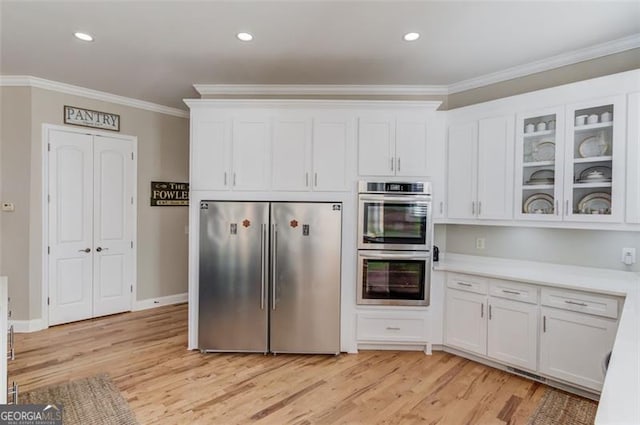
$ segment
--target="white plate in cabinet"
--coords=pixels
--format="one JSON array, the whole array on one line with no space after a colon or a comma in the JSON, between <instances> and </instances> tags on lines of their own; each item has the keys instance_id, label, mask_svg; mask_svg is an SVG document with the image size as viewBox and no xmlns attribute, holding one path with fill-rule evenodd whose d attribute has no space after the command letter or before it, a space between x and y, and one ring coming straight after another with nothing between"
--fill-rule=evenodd
<instances>
[{"instance_id":1,"label":"white plate in cabinet","mask_svg":"<svg viewBox=\"0 0 640 425\"><path fill-rule=\"evenodd\" d=\"M424 344L426 341L426 327L425 320L421 318L398 317L358 314L357 323L357 337L358 341L367 342L412 343L412 342Z\"/></svg>"},{"instance_id":2,"label":"white plate in cabinet","mask_svg":"<svg viewBox=\"0 0 640 425\"><path fill-rule=\"evenodd\" d=\"M579 312L616 319L619 311L619 301L616 297L597 294L588 294L580 292L567 290L560 290L548 288L541 289L541 305Z\"/></svg>"},{"instance_id":3,"label":"white plate in cabinet","mask_svg":"<svg viewBox=\"0 0 640 425\"><path fill-rule=\"evenodd\" d=\"M489 279L476 276L454 273L448 273L447 278L447 287L449 288L481 294L487 294L488 292Z\"/></svg>"},{"instance_id":4,"label":"white plate in cabinet","mask_svg":"<svg viewBox=\"0 0 640 425\"><path fill-rule=\"evenodd\" d=\"M502 280L493 279L490 283L489 288L489 294L495 297L505 298L522 302L537 304L538 302L538 287L524 283Z\"/></svg>"},{"instance_id":5,"label":"white plate in cabinet","mask_svg":"<svg viewBox=\"0 0 640 425\"><path fill-rule=\"evenodd\" d=\"M604 365L605 359L612 349L617 327L617 321L610 319L579 313L552 308L542 307L541 311L542 321L542 329L540 340L540 373L552 377L595 390L600 391L604 380Z\"/></svg>"}]
</instances>

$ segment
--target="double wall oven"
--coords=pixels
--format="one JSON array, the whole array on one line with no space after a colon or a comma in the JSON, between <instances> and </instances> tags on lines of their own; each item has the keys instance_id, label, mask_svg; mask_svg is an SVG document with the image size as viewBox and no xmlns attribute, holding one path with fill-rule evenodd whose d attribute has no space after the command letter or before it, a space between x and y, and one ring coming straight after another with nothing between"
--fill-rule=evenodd
<instances>
[{"instance_id":1,"label":"double wall oven","mask_svg":"<svg viewBox=\"0 0 640 425\"><path fill-rule=\"evenodd\" d=\"M367 305L402 305L425 306L429 304L432 232L431 213L432 204L430 183L426 182L405 183L401 182L372 182L360 181L358 191L358 284L357 303Z\"/></svg>"}]
</instances>

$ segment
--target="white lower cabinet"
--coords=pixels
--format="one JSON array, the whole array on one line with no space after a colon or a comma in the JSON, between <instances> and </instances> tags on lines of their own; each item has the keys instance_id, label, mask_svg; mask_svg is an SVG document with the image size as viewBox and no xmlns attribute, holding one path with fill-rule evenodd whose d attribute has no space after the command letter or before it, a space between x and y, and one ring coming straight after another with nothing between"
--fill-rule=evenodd
<instances>
[{"instance_id":1,"label":"white lower cabinet","mask_svg":"<svg viewBox=\"0 0 640 425\"><path fill-rule=\"evenodd\" d=\"M490 358L520 368L535 371L537 364L537 324L538 318L537 293L530 285L500 280L490 280L474 276L455 274L450 274L447 284L445 328L445 345ZM502 294L510 300L486 294Z\"/></svg>"},{"instance_id":2,"label":"white lower cabinet","mask_svg":"<svg viewBox=\"0 0 640 425\"><path fill-rule=\"evenodd\" d=\"M513 367L537 373L545 377L598 392L602 389L605 373L605 362L611 352L617 328L621 298L613 296L467 275L456 273L448 273L445 308L444 339L445 345Z\"/></svg>"},{"instance_id":3,"label":"white lower cabinet","mask_svg":"<svg viewBox=\"0 0 640 425\"><path fill-rule=\"evenodd\" d=\"M600 391L604 382L605 372L605 360L611 351L615 337L617 326L617 320L553 308L542 307L541 311L542 327L540 342L540 373L550 377L556 378L591 389Z\"/></svg>"},{"instance_id":4,"label":"white lower cabinet","mask_svg":"<svg viewBox=\"0 0 640 425\"><path fill-rule=\"evenodd\" d=\"M426 317L426 312L422 311L411 311L405 312L391 311L387 312L375 311L369 312L361 312L357 314L357 323L356 333L359 346L369 348L374 346L377 350L386 346L397 348L399 346L408 346L412 347L419 346L424 347L425 352L430 352L431 347L429 337L428 321Z\"/></svg>"},{"instance_id":5,"label":"white lower cabinet","mask_svg":"<svg viewBox=\"0 0 640 425\"><path fill-rule=\"evenodd\" d=\"M485 295L448 288L446 296L445 316L445 345L450 346L481 355L486 355L487 333L487 325L485 313L486 305L486 295Z\"/></svg>"},{"instance_id":6,"label":"white lower cabinet","mask_svg":"<svg viewBox=\"0 0 640 425\"><path fill-rule=\"evenodd\" d=\"M497 298L489 297L489 301L487 341L487 356L491 358L514 366L532 371L536 371L537 360L538 305Z\"/></svg>"}]
</instances>

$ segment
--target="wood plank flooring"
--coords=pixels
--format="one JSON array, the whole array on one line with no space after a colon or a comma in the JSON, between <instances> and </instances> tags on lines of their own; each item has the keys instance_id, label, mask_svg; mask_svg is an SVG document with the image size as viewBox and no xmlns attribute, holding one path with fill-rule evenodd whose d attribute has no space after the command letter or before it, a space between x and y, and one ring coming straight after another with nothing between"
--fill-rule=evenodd
<instances>
[{"instance_id":1,"label":"wood plank flooring","mask_svg":"<svg viewBox=\"0 0 640 425\"><path fill-rule=\"evenodd\" d=\"M300 425L323 424L525 424L547 389L542 385L442 352L427 356L420 352L363 351L356 355L325 356L313 355L209 354L187 350L187 308L185 304L123 314L59 326L35 333L16 335L16 360L9 363L9 378L18 382L22 391L107 372L129 402L140 424L295 424Z\"/></svg>"}]
</instances>

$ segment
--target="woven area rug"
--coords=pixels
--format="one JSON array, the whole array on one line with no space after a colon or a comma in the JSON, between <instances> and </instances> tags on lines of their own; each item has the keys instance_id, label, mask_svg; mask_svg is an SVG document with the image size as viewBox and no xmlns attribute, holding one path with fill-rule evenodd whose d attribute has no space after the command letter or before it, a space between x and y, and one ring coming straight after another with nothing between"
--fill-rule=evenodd
<instances>
[{"instance_id":1,"label":"woven area rug","mask_svg":"<svg viewBox=\"0 0 640 425\"><path fill-rule=\"evenodd\" d=\"M58 385L38 389L19 395L19 404L61 404L63 408L63 425L138 425L135 417L128 404L108 375L103 374Z\"/></svg>"},{"instance_id":2,"label":"woven area rug","mask_svg":"<svg viewBox=\"0 0 640 425\"><path fill-rule=\"evenodd\" d=\"M527 425L593 425L595 418L597 407L597 402L554 389L550 388L546 392L536 410L529 420Z\"/></svg>"}]
</instances>

